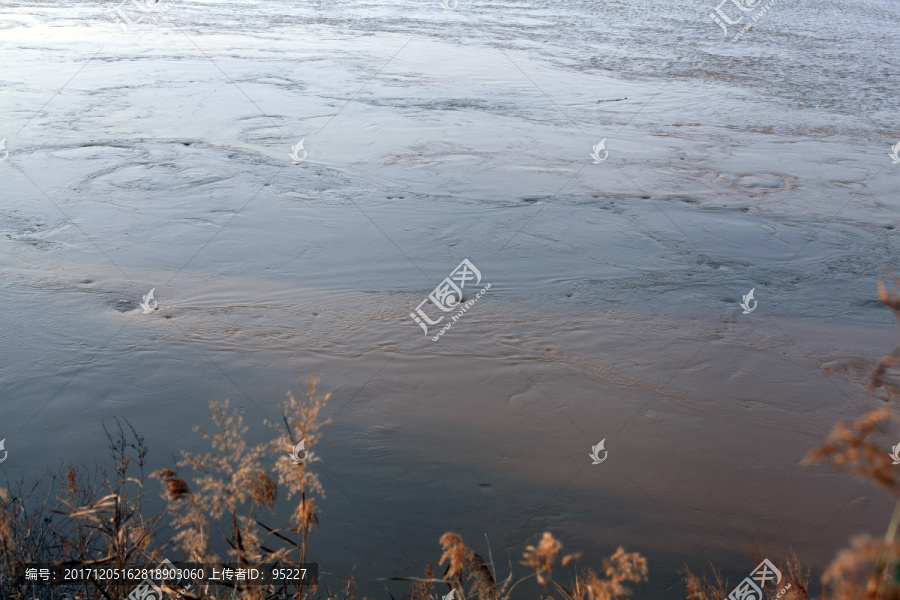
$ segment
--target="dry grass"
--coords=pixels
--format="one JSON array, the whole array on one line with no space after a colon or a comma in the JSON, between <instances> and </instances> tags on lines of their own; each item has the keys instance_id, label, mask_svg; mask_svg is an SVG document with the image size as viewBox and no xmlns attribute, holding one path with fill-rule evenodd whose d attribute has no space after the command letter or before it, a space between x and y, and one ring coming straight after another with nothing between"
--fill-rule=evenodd
<instances>
[{"instance_id":1,"label":"dry grass","mask_svg":"<svg viewBox=\"0 0 900 600\"><path fill-rule=\"evenodd\" d=\"M510 600L515 590L522 584L533 580L541 586L540 598L564 600L627 600L632 592L623 583L646 581L648 572L646 560L637 553L627 553L621 547L611 556L603 561L603 577L590 569L578 570L577 563L580 554L567 554L560 563L559 568L570 568L569 584L559 583L552 575L563 544L547 531L537 546L527 546L521 563L530 568L532 574L514 581L512 570L503 581L497 579L492 562L486 562L483 557L467 546L458 534L447 531L440 540L443 551L439 564L448 563L443 576L440 580L434 576L432 562L428 562L424 578L397 577L392 579L412 582L406 598L410 600L435 600L434 589L435 583L444 586L448 592L453 589L455 600L465 600L475 598L479 600Z\"/></svg>"},{"instance_id":2,"label":"dry grass","mask_svg":"<svg viewBox=\"0 0 900 600\"><path fill-rule=\"evenodd\" d=\"M804 570L800 564L798 558L794 554L782 561L775 561L776 566L782 574L782 579L775 590L770 584L764 591L770 599L775 598L779 591L787 589L779 600L806 600L811 598L809 590L809 572ZM718 571L714 570L712 578L700 577L686 569L683 574L687 590L686 600L719 600L728 599L733 587ZM758 564L765 558L760 549L755 549L751 556L751 564ZM825 599L824 593L820 598Z\"/></svg>"},{"instance_id":3,"label":"dry grass","mask_svg":"<svg viewBox=\"0 0 900 600\"><path fill-rule=\"evenodd\" d=\"M97 566L121 566L158 561L160 549L154 544L160 516L147 517L143 499L143 463L146 452L142 439L126 421L128 432L117 419L116 431L106 430L113 465L111 470L90 472L70 466L59 473L46 476L30 485L7 483L6 489L0 490L0 547L2 551L0 597L4 600L28 600L58 597L67 592L72 598L125 598L130 587L121 582L87 582L77 588L50 588L12 582L24 575L25 565L32 562L63 564L74 563Z\"/></svg>"},{"instance_id":4,"label":"dry grass","mask_svg":"<svg viewBox=\"0 0 900 600\"><path fill-rule=\"evenodd\" d=\"M64 595L73 600L123 600L134 586L115 582L88 582L77 588L52 588L16 583L28 563L115 565L157 564L165 557L203 563L220 561L212 547L225 548L228 562L297 565L307 560L308 535L321 524L317 500L324 497L324 488L312 468L321 428L329 422L319 416L330 396L318 394L315 375L296 396L289 392L281 407L281 421L269 424L277 431L272 440L253 446L246 444L243 415L226 401L210 403L212 430L196 429L210 444L209 452L184 454L176 466L151 474L160 481L167 510L153 516L146 499L144 471L146 452L142 439L126 421L107 433L113 468L91 472L71 466L31 484L8 481L0 491L0 600L56 600ZM563 544L547 531L536 545L525 547L522 563L531 573L515 580L511 564L506 578L499 579L488 550L488 560L465 544L460 535L448 531L440 539L442 576L436 576L429 560L422 578L398 578L410 583L407 600L436 600L453 589L457 600L507 600L522 596L564 600L625 600L633 597L628 585L648 580L647 560L620 547L596 570L578 565L580 553L563 554ZM823 574L820 600L900 600L900 544L895 540L900 519L900 476L890 457L890 441L897 438L896 417L891 404L879 406L852 422L839 422L823 444L811 452L807 462L827 464L881 487L899 501L883 537L861 536L840 552ZM226 600L357 599L356 584L351 573L339 590L324 593L314 586L240 587L207 584L180 594L183 599ZM900 346L876 364L869 388L872 396L888 402L900 397ZM684 570L685 600L724 600L733 587L715 570L710 578ZM778 587L791 586L780 600L810 600L809 572L804 570L795 555L776 563L784 577ZM900 294L879 281L879 298L900 319ZM264 520L273 518L280 501L288 503L289 519L282 527L267 526ZM304 438L309 452L306 462L295 466L287 453ZM175 534L162 541L163 518ZM766 589L767 600L774 598L777 590ZM568 573L565 583L558 579L558 573ZM755 563L764 556L755 550ZM165 590L172 599L177 590Z\"/></svg>"},{"instance_id":5,"label":"dry grass","mask_svg":"<svg viewBox=\"0 0 900 600\"><path fill-rule=\"evenodd\" d=\"M272 425L278 432L272 441L249 447L243 439L246 432L241 411L229 408L228 401L211 403L211 419L216 428L211 432L196 428L210 443L212 450L201 454L184 453L177 467L190 470L195 474L192 485L171 469L154 473L164 484L163 496L168 502L173 525L177 532L172 541L190 561L207 563L220 561L210 548L210 531L215 528L226 531L225 540L228 546L228 562L244 565L269 564L287 568L302 564L306 559L308 534L319 522L314 496L324 497L324 491L317 476L309 470L308 464L316 459L312 449L318 440L319 430L329 422L318 417L330 396L316 393L318 379L314 376L309 382L300 382L302 394L298 399L289 391L281 409L281 422ZM239 586L225 591L226 597L244 600L259 600L271 598L303 598L316 591L314 586L285 584L281 586ZM270 527L261 520L261 513L272 515L279 495L279 485L286 491L288 500L296 498L288 526L281 528ZM293 465L288 452L303 438L309 451L306 462ZM219 584L206 584L190 592L201 598L223 598ZM355 589L348 585L347 594Z\"/></svg>"}]
</instances>

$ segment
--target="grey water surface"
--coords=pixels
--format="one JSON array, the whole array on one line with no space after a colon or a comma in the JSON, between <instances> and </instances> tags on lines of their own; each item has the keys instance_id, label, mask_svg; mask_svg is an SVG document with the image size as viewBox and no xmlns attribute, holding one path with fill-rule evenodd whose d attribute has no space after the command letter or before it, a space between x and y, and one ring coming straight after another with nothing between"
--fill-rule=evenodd
<instances>
[{"instance_id":1,"label":"grey water surface","mask_svg":"<svg viewBox=\"0 0 900 600\"><path fill-rule=\"evenodd\" d=\"M650 576L637 598L676 598L682 566L718 568L736 582L754 566L747 555L754 540L775 560L793 550L817 573L860 531L879 536L890 515L890 501L873 486L801 461L839 419L853 419L874 402L861 391L861 373L896 342L896 326L875 292L884 268L900 269L897 238L900 168L888 154L900 138L896 40L900 6L887 0L779 1L739 40L730 41L709 17L714 2L460 1L453 11L434 1L174 1L157 22L124 34L113 18L117 2L7 2L0 4L0 134L10 155L0 165L0 434L10 455L3 465L9 477L32 477L62 463L92 464L105 456L104 424L126 417L148 441L148 471L171 466L181 451L201 451L209 401L226 398L245 409L249 440L264 441L284 393L315 371L332 397L324 416L333 417L315 450L326 496L311 553L333 589L354 569L362 593L387 598L379 577L421 575L443 532L455 531L505 572L547 530L596 569L620 544L649 558ZM410 313L465 258L492 287L436 343L410 318ZM587 454L603 438L609 458L594 466ZM146 314L138 304L153 287L159 308ZM758 306L746 315L737 304L753 288ZM603 139L609 158L595 164L590 151ZM288 154L301 138L307 155L298 165Z\"/></svg>"}]
</instances>

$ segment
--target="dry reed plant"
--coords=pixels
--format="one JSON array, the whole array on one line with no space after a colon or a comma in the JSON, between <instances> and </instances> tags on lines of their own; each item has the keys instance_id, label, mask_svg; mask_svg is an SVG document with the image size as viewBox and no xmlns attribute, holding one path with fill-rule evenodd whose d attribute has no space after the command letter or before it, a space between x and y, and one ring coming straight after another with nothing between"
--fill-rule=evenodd
<instances>
[{"instance_id":1,"label":"dry reed plant","mask_svg":"<svg viewBox=\"0 0 900 600\"><path fill-rule=\"evenodd\" d=\"M0 495L0 600L124 600L135 586L136 582L92 581L77 585L55 588L22 582L26 563L120 567L160 564L175 548L190 562L214 564L220 559L211 549L219 531L227 547L228 561L245 565L270 563L287 569L306 560L308 532L319 521L313 498L325 494L321 484L307 466L315 457L311 451L305 464L292 465L287 455L297 440L305 438L308 449L317 442L320 428L328 422L318 416L330 396L316 394L317 378L306 383L301 382L302 393L298 399L290 393L282 406L279 433L273 441L251 446L244 441L246 430L241 412L229 408L228 401L211 403L212 432L196 428L209 442L212 450L202 453L183 452L177 468L192 471L193 478L183 478L175 469L164 469L151 474L161 481L174 535L168 543L161 540L158 524L164 515L150 516L142 494L146 451L142 438L126 423L128 432L117 419L117 431L106 431L113 460L112 468L93 473L70 466L61 473L48 476L47 497L40 498L38 483L29 488L7 482ZM285 584L277 586L194 585L187 592L160 584L167 598L218 600L281 600L319 597L314 586ZM280 530L267 526L259 518L261 512L272 512L278 499L278 485L283 485L289 498L298 497L288 525ZM331 598L355 599L355 583L351 576L342 590ZM299 542L290 538L299 533Z\"/></svg>"},{"instance_id":2,"label":"dry reed plant","mask_svg":"<svg viewBox=\"0 0 900 600\"><path fill-rule=\"evenodd\" d=\"M51 563L55 555L53 551L56 542L51 535L46 516L50 499L48 493L41 493L39 488L41 480L27 487L22 481L15 484L8 482L6 489L0 489L0 600L27 600L38 597L40 592L37 586L29 585L19 586L12 584L19 577L24 576L26 563L35 562Z\"/></svg>"},{"instance_id":3,"label":"dry reed plant","mask_svg":"<svg viewBox=\"0 0 900 600\"><path fill-rule=\"evenodd\" d=\"M146 517L142 492L144 459L147 451L142 439L126 421L130 433L125 431L120 420L115 420L117 431L111 432L104 426L114 466L109 472L99 469L93 472L70 465L27 486L21 482L15 485L7 479L5 489L0 489L0 600L49 600L66 597L75 600L102 598L116 599L126 597L128 586L116 581L87 581L80 584L50 588L28 582L22 583L26 562L58 565L79 564L101 567L123 566L153 561L159 551L153 548L158 517Z\"/></svg>"},{"instance_id":4,"label":"dry reed plant","mask_svg":"<svg viewBox=\"0 0 900 600\"><path fill-rule=\"evenodd\" d=\"M624 583L646 581L648 572L646 559L636 553L627 553L620 546L612 556L603 561L603 576L590 569L578 571L576 563L580 554L569 554L560 561L560 568L572 567L571 583L567 586L556 581L551 575L563 545L547 531L537 546L527 546L521 563L530 568L534 573L514 581L512 572L502 581L497 580L492 561L488 564L482 556L469 548L458 534L447 531L440 540L443 551L439 564L448 563L441 579L435 578L430 560L423 578L398 577L392 579L412 582L407 598L411 600L433 600L434 584L442 584L454 592L455 600L474 598L481 600L510 600L514 591L520 584L533 579L541 586L540 597L547 600L627 600L631 593Z\"/></svg>"},{"instance_id":5,"label":"dry reed plant","mask_svg":"<svg viewBox=\"0 0 900 600\"><path fill-rule=\"evenodd\" d=\"M686 567L682 572L682 576L687 589L687 593L686 600L722 600L726 598L729 592L727 580L713 567L713 576L712 580L705 576L701 577L691 571Z\"/></svg>"},{"instance_id":6,"label":"dry reed plant","mask_svg":"<svg viewBox=\"0 0 900 600\"><path fill-rule=\"evenodd\" d=\"M197 474L191 484L171 468L154 473L164 484L163 496L168 502L176 533L172 542L194 563L216 563L220 559L210 550L211 530L221 527L227 532L225 537L231 562L247 565L269 564L284 567L298 566L306 561L308 535L313 526L318 526L319 520L314 497L324 497L324 490L318 478L307 466L316 459L312 449L319 438L319 430L330 421L319 417L331 394L317 395L318 378L314 375L308 382L300 381L301 395L298 399L290 391L281 406L281 422L269 424L278 430L278 435L270 442L249 447L243 439L246 432L241 411L229 408L228 401L211 403L211 418L216 428L212 433L196 428L210 443L212 450L201 454L184 453L178 467L192 469ZM239 598L243 600L258 600L273 598L305 598L316 590L308 585L238 586L223 590L221 585L208 583L191 592L198 598ZM286 489L288 501L296 496L298 500L291 513L289 526L280 528L269 527L260 519L260 511L273 512L277 501L279 485ZM300 464L293 464L289 453L303 439L308 452L306 460ZM344 594L355 594L355 585L349 580ZM292 534L300 535L299 541L292 540Z\"/></svg>"},{"instance_id":7,"label":"dry reed plant","mask_svg":"<svg viewBox=\"0 0 900 600\"><path fill-rule=\"evenodd\" d=\"M66 471L65 482L58 497L62 508L50 511L63 515L71 527L56 537L64 542L66 560L89 566L125 567L136 564L152 563L160 559L160 550L154 543L160 516L147 517L143 499L144 465L147 449L142 438L125 419L130 435L124 429L120 421L115 419L117 431L113 433L104 426L114 467L111 475L104 471L99 471L100 484L91 481L89 475L69 465ZM125 597L132 586L117 580L93 580L82 586L81 592L87 597L112 598ZM97 499L97 489L109 490L107 494ZM130 475L136 469L135 477Z\"/></svg>"},{"instance_id":8,"label":"dry reed plant","mask_svg":"<svg viewBox=\"0 0 900 600\"><path fill-rule=\"evenodd\" d=\"M211 432L196 428L210 443L212 451L199 454L182 452L183 460L177 465L181 468L192 468L197 474L193 488L173 471L167 470L153 473L165 483L164 496L169 499L177 532L173 540L192 561L217 563L218 558L209 548L211 523L223 526L230 561L245 566L262 562L263 552L260 547L260 533L255 514L261 509L273 507L276 497L276 487L263 466L264 447L248 447L243 437L247 430L243 423L243 416L238 409L229 409L229 402L211 402L211 419L218 430ZM240 599L258 600L262 597L259 589L248 586L240 591ZM203 585L198 593L210 593L213 585Z\"/></svg>"},{"instance_id":9,"label":"dry reed plant","mask_svg":"<svg viewBox=\"0 0 900 600\"><path fill-rule=\"evenodd\" d=\"M319 438L320 429L331 422L330 419L320 419L319 414L330 398L330 394L318 395L316 391L319 379L314 375L307 383L300 381L302 397L298 399L289 391L281 410L282 422L272 424L280 434L269 444L269 449L277 458L274 469L278 478L278 483L287 489L289 499L298 495L300 500L291 517L292 531L301 534L300 563L306 558L306 542L308 534L312 527L319 524L318 515L312 494L324 498L325 493L318 476L307 468L308 464L317 460L312 450ZM305 440L305 445L308 451L307 460L299 465L294 465L287 453L301 440Z\"/></svg>"}]
</instances>

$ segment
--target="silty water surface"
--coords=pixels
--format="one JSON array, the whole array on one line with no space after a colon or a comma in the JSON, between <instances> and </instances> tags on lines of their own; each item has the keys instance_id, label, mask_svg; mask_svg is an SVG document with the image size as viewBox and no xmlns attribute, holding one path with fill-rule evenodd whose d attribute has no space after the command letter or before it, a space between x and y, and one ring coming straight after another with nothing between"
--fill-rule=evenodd
<instances>
[{"instance_id":1,"label":"silty water surface","mask_svg":"<svg viewBox=\"0 0 900 600\"><path fill-rule=\"evenodd\" d=\"M251 441L270 435L265 424L297 374L321 373L334 421L315 450L328 494L312 550L333 586L355 566L363 593L384 595L376 577L420 574L444 530L458 531L480 553L490 546L500 575L547 529L594 567L619 545L648 556L652 576L641 597L670 597L683 563L702 569L712 561L736 582L753 566L746 555L753 537L773 559L795 548L805 564L821 569L858 531L879 532L891 508L880 492L826 469L798 464L839 419L855 419L868 401L853 383L896 339L890 316L875 299L875 280L897 262L897 171L887 153L898 140L895 43L899 9L887 2L778 2L737 43L726 40L702 3L470 2L444 12L437 2L176 2L140 41L122 34L110 16L114 3L7 2L3 6L1 128L10 156L0 166L3 318L0 375L8 474L33 476L64 462L90 464L106 452L102 425L124 416L147 438L151 470L168 466L180 451L205 449L193 426L205 423L208 401L227 397L246 410ZM434 344L407 315L465 257L477 265L492 289ZM145 315L136 303L154 287L160 310ZM588 451L605 438L609 460L591 466ZM736 303L753 287L759 308L745 316ZM287 154L302 137L309 157L296 166ZM589 152L603 138L610 155L594 165Z\"/></svg>"}]
</instances>

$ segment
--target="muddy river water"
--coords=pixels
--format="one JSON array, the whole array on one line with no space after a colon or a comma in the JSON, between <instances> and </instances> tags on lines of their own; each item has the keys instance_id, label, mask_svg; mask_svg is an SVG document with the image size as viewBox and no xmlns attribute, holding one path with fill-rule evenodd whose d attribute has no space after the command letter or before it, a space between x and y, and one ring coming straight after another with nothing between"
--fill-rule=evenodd
<instances>
[{"instance_id":1,"label":"muddy river water","mask_svg":"<svg viewBox=\"0 0 900 600\"><path fill-rule=\"evenodd\" d=\"M900 270L897 238L900 168L888 154L899 140L896 41L900 7L886 0L776 2L740 40L730 41L710 18L714 2L460 2L448 11L437 1L178 1L124 33L114 19L115 2L6 2L0 5L0 133L9 156L0 164L0 438L6 438L8 476L31 477L62 463L92 464L106 455L103 424L124 416L147 438L149 470L169 466L179 451L205 448L193 427L205 423L209 400L227 398L244 407L251 441L270 435L264 423L297 377L320 373L332 422L315 450L326 495L312 552L333 587L354 568L363 593L386 596L378 577L421 574L443 531L456 531L480 553L490 548L501 574L546 530L595 567L620 544L649 558L651 573L640 597L676 598L683 564L702 570L712 562L734 581L752 568L747 554L753 539L774 559L796 549L803 563L821 570L856 533L880 534L890 515L890 500L873 486L801 461L839 419L855 419L872 401L859 390L860 373L895 344L897 328L875 294L884 267ZM435 342L409 315L466 258L476 267L487 292ZM595 466L587 454L603 439L608 458ZM148 315L138 305L152 287L159 307ZM746 314L738 304L752 288L756 309ZM289 155L302 138L301 163Z\"/></svg>"}]
</instances>

